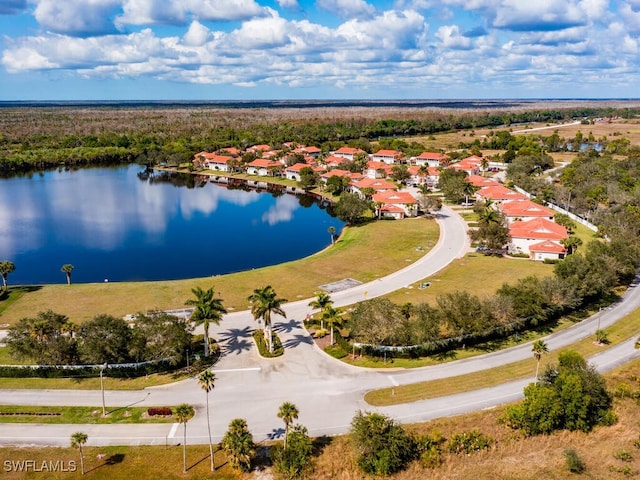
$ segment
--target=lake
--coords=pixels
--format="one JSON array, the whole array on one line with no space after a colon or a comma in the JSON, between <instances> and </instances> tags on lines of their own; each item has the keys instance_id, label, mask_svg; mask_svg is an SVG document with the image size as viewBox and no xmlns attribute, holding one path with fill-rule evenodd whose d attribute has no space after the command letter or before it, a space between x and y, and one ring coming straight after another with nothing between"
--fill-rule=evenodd
<instances>
[{"instance_id":1,"label":"lake","mask_svg":"<svg viewBox=\"0 0 640 480\"><path fill-rule=\"evenodd\" d=\"M305 257L331 245L329 227L333 225L338 235L345 224L309 197L232 189L212 183L199 182L191 175L145 175L143 166L132 166L48 172L0 180L0 260L11 260L17 269L8 276L9 286L66 282L66 275L60 271L63 264L73 264L72 281L76 283L118 281L166 280L209 276L256 268Z\"/></svg>"}]
</instances>

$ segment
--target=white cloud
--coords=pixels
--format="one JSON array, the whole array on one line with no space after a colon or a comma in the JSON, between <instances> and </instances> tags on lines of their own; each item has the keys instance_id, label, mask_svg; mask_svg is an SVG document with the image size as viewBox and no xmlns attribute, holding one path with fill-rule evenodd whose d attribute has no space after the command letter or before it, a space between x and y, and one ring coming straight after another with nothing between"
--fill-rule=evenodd
<instances>
[{"instance_id":1,"label":"white cloud","mask_svg":"<svg viewBox=\"0 0 640 480\"><path fill-rule=\"evenodd\" d=\"M186 34L184 35L183 40L186 45L193 46L201 46L205 44L207 40L211 38L211 33L209 29L200 23L196 21L191 23Z\"/></svg>"},{"instance_id":2,"label":"white cloud","mask_svg":"<svg viewBox=\"0 0 640 480\"><path fill-rule=\"evenodd\" d=\"M300 207L300 205L296 197L291 195L286 195L276 199L275 204L266 212L262 215L262 221L267 223L272 226L278 223L290 221L293 217L293 213Z\"/></svg>"},{"instance_id":3,"label":"white cloud","mask_svg":"<svg viewBox=\"0 0 640 480\"><path fill-rule=\"evenodd\" d=\"M372 16L375 12L375 7L362 0L317 0L317 5L321 8L344 18L348 18L364 16Z\"/></svg>"},{"instance_id":4,"label":"white cloud","mask_svg":"<svg viewBox=\"0 0 640 480\"><path fill-rule=\"evenodd\" d=\"M447 48L466 50L472 48L471 40L460 33L458 26L454 25L448 26L441 26L434 35L442 42L442 47Z\"/></svg>"},{"instance_id":5,"label":"white cloud","mask_svg":"<svg viewBox=\"0 0 640 480\"><path fill-rule=\"evenodd\" d=\"M191 19L202 21L244 20L267 14L268 9L262 7L253 0L124 0L123 9L123 14L118 17L116 22L121 28L127 24L132 25L166 24L181 25L185 24Z\"/></svg>"},{"instance_id":6,"label":"white cloud","mask_svg":"<svg viewBox=\"0 0 640 480\"><path fill-rule=\"evenodd\" d=\"M110 17L114 15L120 5L120 0L67 0L63 1L53 0L37 0L34 16L40 25L53 32L77 35L94 34L100 34L115 31L114 27Z\"/></svg>"},{"instance_id":7,"label":"white cloud","mask_svg":"<svg viewBox=\"0 0 640 480\"><path fill-rule=\"evenodd\" d=\"M282 8L296 9L300 6L299 5L297 0L277 0L278 5Z\"/></svg>"}]
</instances>

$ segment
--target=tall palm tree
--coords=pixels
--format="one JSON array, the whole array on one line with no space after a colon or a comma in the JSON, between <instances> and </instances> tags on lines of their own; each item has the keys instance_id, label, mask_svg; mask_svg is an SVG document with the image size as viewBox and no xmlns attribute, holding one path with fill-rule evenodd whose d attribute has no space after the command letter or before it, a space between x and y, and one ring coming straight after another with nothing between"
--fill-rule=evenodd
<instances>
[{"instance_id":1,"label":"tall palm tree","mask_svg":"<svg viewBox=\"0 0 640 480\"><path fill-rule=\"evenodd\" d=\"M65 273L66 274L67 284L70 285L71 283L71 273L75 267L71 264L64 264L61 268L61 272Z\"/></svg>"},{"instance_id":2,"label":"tall palm tree","mask_svg":"<svg viewBox=\"0 0 640 480\"><path fill-rule=\"evenodd\" d=\"M83 476L85 473L84 464L84 460L82 446L87 442L88 438L87 434L79 431L72 434L70 440L70 444L72 448L78 448L80 454L81 472Z\"/></svg>"},{"instance_id":3,"label":"tall palm tree","mask_svg":"<svg viewBox=\"0 0 640 480\"><path fill-rule=\"evenodd\" d=\"M229 462L233 467L248 471L251 465L251 461L256 451L256 447L252 435L249 430L246 420L240 418L236 418L230 422L228 429L223 438L221 444L228 457Z\"/></svg>"},{"instance_id":4,"label":"tall palm tree","mask_svg":"<svg viewBox=\"0 0 640 480\"><path fill-rule=\"evenodd\" d=\"M322 315L325 311L327 307L332 305L333 301L330 296L330 295L324 292L319 292L314 300L311 301L308 305L314 309L320 310L321 316L321 329L323 329L323 319Z\"/></svg>"},{"instance_id":5,"label":"tall palm tree","mask_svg":"<svg viewBox=\"0 0 640 480\"><path fill-rule=\"evenodd\" d=\"M334 341L334 333L333 331L334 323L340 319L340 314L343 312L339 309L335 309L329 304L324 310L321 318L329 323L330 333L330 345L333 345Z\"/></svg>"},{"instance_id":6,"label":"tall palm tree","mask_svg":"<svg viewBox=\"0 0 640 480\"><path fill-rule=\"evenodd\" d=\"M269 347L270 353L273 353L272 331L271 317L273 313L278 314L286 318L286 314L280 305L288 301L282 298L278 298L276 293L272 286L268 285L254 290L253 294L248 297L251 307L251 312L255 320L264 319L265 329L265 339Z\"/></svg>"},{"instance_id":7,"label":"tall palm tree","mask_svg":"<svg viewBox=\"0 0 640 480\"><path fill-rule=\"evenodd\" d=\"M539 369L541 358L544 353L548 352L548 348L546 344L543 340L538 340L533 343L532 350L535 359L537 363L536 366L536 375L535 373L536 382L538 381Z\"/></svg>"},{"instance_id":8,"label":"tall palm tree","mask_svg":"<svg viewBox=\"0 0 640 480\"><path fill-rule=\"evenodd\" d=\"M210 421L209 414L209 392L213 390L216 378L215 374L209 370L205 370L205 371L201 373L198 380L201 387L206 393L206 411L209 440L210 455L211 461L211 472L215 471L213 448L212 444L211 435Z\"/></svg>"},{"instance_id":9,"label":"tall palm tree","mask_svg":"<svg viewBox=\"0 0 640 480\"><path fill-rule=\"evenodd\" d=\"M467 181L464 185L463 188L462 192L465 198L465 204L469 204L469 197L475 194L476 190L477 190L475 186L471 183Z\"/></svg>"},{"instance_id":10,"label":"tall palm tree","mask_svg":"<svg viewBox=\"0 0 640 480\"><path fill-rule=\"evenodd\" d=\"M202 324L204 329L204 354L206 358L210 355L209 343L209 327L211 322L218 326L222 318L223 314L227 313L226 309L223 307L221 298L215 298L213 287L203 291L200 287L192 288L192 292L195 298L190 299L185 302L185 305L190 305L195 307L190 319L196 323L196 325Z\"/></svg>"},{"instance_id":11,"label":"tall palm tree","mask_svg":"<svg viewBox=\"0 0 640 480\"><path fill-rule=\"evenodd\" d=\"M186 458L186 443L187 445L186 434L187 422L195 415L195 411L193 407L188 404L184 403L179 405L175 409L175 415L178 422L183 424L184 428L183 433L183 472L186 473L187 471Z\"/></svg>"},{"instance_id":12,"label":"tall palm tree","mask_svg":"<svg viewBox=\"0 0 640 480\"><path fill-rule=\"evenodd\" d=\"M7 282L8 274L14 271L15 270L15 266L13 262L9 261L0 261L0 275L2 276L5 293L8 289L8 284Z\"/></svg>"},{"instance_id":13,"label":"tall palm tree","mask_svg":"<svg viewBox=\"0 0 640 480\"><path fill-rule=\"evenodd\" d=\"M328 231L330 234L331 240L331 244L333 245L335 241L335 232L336 230L334 226L330 226L328 229Z\"/></svg>"},{"instance_id":14,"label":"tall palm tree","mask_svg":"<svg viewBox=\"0 0 640 480\"><path fill-rule=\"evenodd\" d=\"M290 424L296 419L298 419L299 411L297 407L293 403L289 402L284 402L280 407L277 416L282 419L285 425L285 430L284 447L285 451L287 447L287 440L289 429Z\"/></svg>"},{"instance_id":15,"label":"tall palm tree","mask_svg":"<svg viewBox=\"0 0 640 480\"><path fill-rule=\"evenodd\" d=\"M571 235L568 237L560 240L560 244L566 248L568 254L572 254L576 253L579 246L583 244L582 240L575 236Z\"/></svg>"}]
</instances>

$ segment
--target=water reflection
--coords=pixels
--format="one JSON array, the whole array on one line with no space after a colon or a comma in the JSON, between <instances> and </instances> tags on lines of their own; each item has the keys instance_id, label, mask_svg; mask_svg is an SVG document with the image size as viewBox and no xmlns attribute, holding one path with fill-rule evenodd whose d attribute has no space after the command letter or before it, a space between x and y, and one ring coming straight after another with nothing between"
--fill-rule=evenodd
<instances>
[{"instance_id":1,"label":"water reflection","mask_svg":"<svg viewBox=\"0 0 640 480\"><path fill-rule=\"evenodd\" d=\"M109 271L119 279L164 279L168 273L149 271L155 268L146 256L158 256L162 262L176 264L170 277L177 278L223 273L302 257L323 248L325 244L306 244L301 252L295 239L303 231L326 231L329 224L342 229L342 223L330 216L311 201L312 208L303 208L309 201L290 195L275 196L250 190L229 189L204 182L196 176L154 175L137 175L139 166L114 169L92 169L69 172L48 172L43 175L0 180L0 259L9 259L17 265L11 283L59 282L61 278L59 271L63 263L75 264L74 281L99 281ZM200 262L207 265L200 270L192 266L180 267L185 261L181 254L199 249ZM248 253L257 241L264 247L254 254ZM221 248L225 249L225 258L220 258ZM310 237L327 237L323 235L304 235Z\"/></svg>"}]
</instances>

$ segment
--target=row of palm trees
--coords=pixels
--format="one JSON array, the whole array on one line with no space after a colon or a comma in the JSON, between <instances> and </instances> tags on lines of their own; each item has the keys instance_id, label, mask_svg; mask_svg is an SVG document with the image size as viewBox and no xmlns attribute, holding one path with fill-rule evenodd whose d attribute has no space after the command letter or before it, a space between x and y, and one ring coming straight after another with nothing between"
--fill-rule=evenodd
<instances>
[{"instance_id":1,"label":"row of palm trees","mask_svg":"<svg viewBox=\"0 0 640 480\"><path fill-rule=\"evenodd\" d=\"M204 357L209 357L210 353L209 328L212 323L218 325L227 312L222 303L222 298L216 297L213 287L206 290L197 287L192 289L194 297L186 301L186 305L193 306L194 310L190 318L196 325L203 325L204 335ZM279 298L272 286L268 285L261 288L255 289L248 299L251 306L251 312L255 321L264 321L264 334L270 353L273 353L272 329L272 315L277 314L286 318L286 314L281 305L288 301L283 298Z\"/></svg>"},{"instance_id":2,"label":"row of palm trees","mask_svg":"<svg viewBox=\"0 0 640 480\"><path fill-rule=\"evenodd\" d=\"M8 289L8 275L14 271L15 271L15 265L12 261L4 260L0 262L0 276L2 277L4 290L6 292ZM65 273L67 281L67 284L71 285L71 273L75 267L71 264L64 264L61 268L61 272Z\"/></svg>"}]
</instances>

